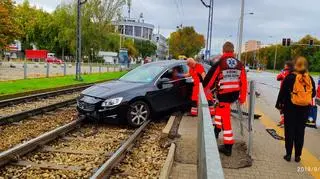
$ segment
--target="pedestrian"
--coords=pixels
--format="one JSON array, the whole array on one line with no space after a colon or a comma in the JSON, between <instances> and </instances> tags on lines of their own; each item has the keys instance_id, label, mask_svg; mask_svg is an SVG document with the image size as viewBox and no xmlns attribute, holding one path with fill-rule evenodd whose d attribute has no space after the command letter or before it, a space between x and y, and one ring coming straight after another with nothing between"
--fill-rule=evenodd
<instances>
[{"instance_id":1,"label":"pedestrian","mask_svg":"<svg viewBox=\"0 0 320 179\"><path fill-rule=\"evenodd\" d=\"M206 74L204 68L201 64L196 62L193 58L188 58L187 60L187 64L189 68L189 72L186 74L184 74L184 77L192 77L194 82L193 81L194 85L193 86L191 100L192 100L191 113L190 111L191 116L197 116L198 114L198 107L197 109L198 102L199 88L200 84L203 80ZM208 101L210 112L211 115L214 115L214 112L213 99L211 94L210 94L206 96Z\"/></svg>"},{"instance_id":2,"label":"pedestrian","mask_svg":"<svg viewBox=\"0 0 320 179\"><path fill-rule=\"evenodd\" d=\"M320 100L320 77L319 75L318 81L317 94L317 98L319 98Z\"/></svg>"},{"instance_id":3,"label":"pedestrian","mask_svg":"<svg viewBox=\"0 0 320 179\"><path fill-rule=\"evenodd\" d=\"M283 81L282 86L279 92L278 97L276 104L276 109L283 110L284 116L284 122L285 144L286 154L283 158L287 161L291 161L292 150L294 144L295 152L295 161L300 163L304 139L305 129L305 125L308 119L308 115L310 107L312 102L312 98L315 97L315 84L312 78L308 73L308 64L306 58L302 57L298 57L294 63L294 71L286 77Z\"/></svg>"},{"instance_id":4,"label":"pedestrian","mask_svg":"<svg viewBox=\"0 0 320 179\"><path fill-rule=\"evenodd\" d=\"M292 72L293 68L293 63L290 61L286 61L288 62L285 62L284 68L277 76L277 81L278 81L282 82L280 84L280 88L281 88L283 81L287 75L288 75ZM280 120L278 124L278 126L283 127L284 123L284 115L282 110L280 110Z\"/></svg>"},{"instance_id":5,"label":"pedestrian","mask_svg":"<svg viewBox=\"0 0 320 179\"><path fill-rule=\"evenodd\" d=\"M231 156L232 152L232 148L234 141L231 123L230 114L231 110L229 105L239 99L240 105L244 103L246 99L247 89L247 81L245 69L243 65L239 60L235 58L234 51L234 45L230 42L226 42L223 46L223 54L215 65L212 66L205 78L203 83L206 93L211 93L213 90L219 103L216 108L214 122L215 120L215 136L218 140L219 134L223 129L223 139L224 145L219 145L219 151L227 156Z\"/></svg>"}]
</instances>

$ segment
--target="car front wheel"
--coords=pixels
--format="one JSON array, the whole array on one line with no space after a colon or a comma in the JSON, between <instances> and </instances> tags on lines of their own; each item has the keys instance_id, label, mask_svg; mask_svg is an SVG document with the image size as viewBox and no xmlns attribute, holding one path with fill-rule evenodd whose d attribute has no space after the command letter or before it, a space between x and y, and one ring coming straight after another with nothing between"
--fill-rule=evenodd
<instances>
[{"instance_id":1,"label":"car front wheel","mask_svg":"<svg viewBox=\"0 0 320 179\"><path fill-rule=\"evenodd\" d=\"M149 119L150 115L150 109L147 103L146 103L142 101L137 101L133 103L129 106L129 108L127 116L127 120L129 124L130 125L134 127L138 127L140 126Z\"/></svg>"}]
</instances>

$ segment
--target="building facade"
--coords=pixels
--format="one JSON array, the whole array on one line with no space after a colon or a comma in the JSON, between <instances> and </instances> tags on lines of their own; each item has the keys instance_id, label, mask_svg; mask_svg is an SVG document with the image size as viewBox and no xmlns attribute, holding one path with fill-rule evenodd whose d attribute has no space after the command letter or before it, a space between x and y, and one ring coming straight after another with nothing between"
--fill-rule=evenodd
<instances>
[{"instance_id":1,"label":"building facade","mask_svg":"<svg viewBox=\"0 0 320 179\"><path fill-rule=\"evenodd\" d=\"M119 21L115 21L112 23L116 26L115 27L116 32L119 32L122 36L135 39L144 40L152 40L153 35L154 25L146 23L145 23L143 19L125 18Z\"/></svg>"},{"instance_id":2,"label":"building facade","mask_svg":"<svg viewBox=\"0 0 320 179\"><path fill-rule=\"evenodd\" d=\"M245 52L248 52L257 50L261 48L261 41L254 40L250 40L246 42L245 45Z\"/></svg>"},{"instance_id":3,"label":"building facade","mask_svg":"<svg viewBox=\"0 0 320 179\"><path fill-rule=\"evenodd\" d=\"M156 45L157 47L156 53L156 57L159 59L166 59L168 56L168 46L167 39L162 35L158 33L159 34L154 34L152 40Z\"/></svg>"}]
</instances>

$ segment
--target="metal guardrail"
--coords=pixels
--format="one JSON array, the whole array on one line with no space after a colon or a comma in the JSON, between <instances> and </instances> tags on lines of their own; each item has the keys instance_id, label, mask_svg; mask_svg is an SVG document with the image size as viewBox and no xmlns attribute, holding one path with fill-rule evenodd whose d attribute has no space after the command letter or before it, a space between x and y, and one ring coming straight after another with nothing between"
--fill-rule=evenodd
<instances>
[{"instance_id":1,"label":"metal guardrail","mask_svg":"<svg viewBox=\"0 0 320 179\"><path fill-rule=\"evenodd\" d=\"M224 175L220 159L217 143L214 133L214 129L211 116L209 110L207 101L204 92L202 84L200 86L199 99L198 112L199 116L198 129L198 150L197 169L198 179L223 179Z\"/></svg>"}]
</instances>

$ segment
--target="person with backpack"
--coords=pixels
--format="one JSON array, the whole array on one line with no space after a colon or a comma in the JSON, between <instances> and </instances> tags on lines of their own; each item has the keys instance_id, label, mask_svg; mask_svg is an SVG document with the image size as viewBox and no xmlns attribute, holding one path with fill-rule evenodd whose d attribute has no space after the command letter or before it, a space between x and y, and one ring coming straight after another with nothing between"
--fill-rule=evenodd
<instances>
[{"instance_id":1,"label":"person with backpack","mask_svg":"<svg viewBox=\"0 0 320 179\"><path fill-rule=\"evenodd\" d=\"M214 118L215 124L215 130L214 128L215 137L218 138L220 133L223 129L223 141L224 145L219 145L219 151L227 156L231 156L232 152L232 147L234 143L233 133L232 129L231 120L231 103L232 103L238 100L241 105L245 102L247 93L247 81L245 69L243 64L239 60L235 58L234 51L234 45L230 42L226 42L223 46L223 54L217 62L211 68L205 78L203 83L206 94L211 93L214 91L214 95L218 102L219 103L216 108L216 113Z\"/></svg>"},{"instance_id":2,"label":"person with backpack","mask_svg":"<svg viewBox=\"0 0 320 179\"><path fill-rule=\"evenodd\" d=\"M313 98L316 94L315 87L315 83L312 77L308 73L308 63L305 57L298 57L294 63L294 71L285 78L280 89L275 107L280 110L284 111L284 122L285 144L286 154L283 158L289 162L291 159L293 145L295 149L295 161L300 163L304 140L305 128Z\"/></svg>"},{"instance_id":3,"label":"person with backpack","mask_svg":"<svg viewBox=\"0 0 320 179\"><path fill-rule=\"evenodd\" d=\"M280 88L281 88L283 80L284 80L286 76L287 76L292 72L293 68L293 63L291 61L287 61L286 63L285 61L285 65L283 70L278 74L276 78L278 79L276 80L281 82L280 84ZM284 123L284 115L282 110L280 110L280 120L278 124L278 126L283 127Z\"/></svg>"}]
</instances>

